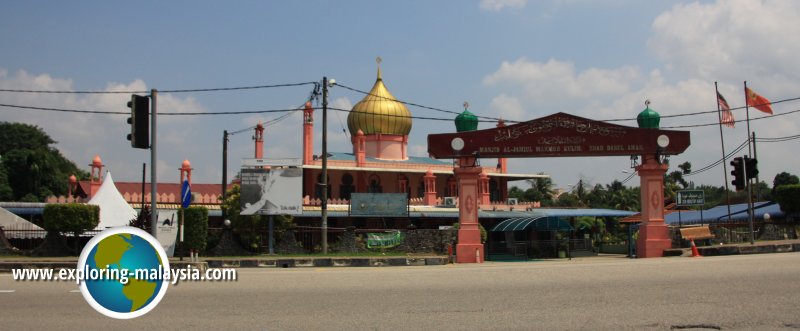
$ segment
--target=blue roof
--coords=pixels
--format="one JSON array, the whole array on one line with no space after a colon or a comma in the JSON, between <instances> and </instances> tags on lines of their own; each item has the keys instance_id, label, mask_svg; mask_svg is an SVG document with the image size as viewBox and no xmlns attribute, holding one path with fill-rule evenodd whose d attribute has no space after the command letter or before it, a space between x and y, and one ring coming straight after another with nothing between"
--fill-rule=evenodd
<instances>
[{"instance_id":1,"label":"blue roof","mask_svg":"<svg viewBox=\"0 0 800 331\"><path fill-rule=\"evenodd\" d=\"M501 219L533 217L578 217L582 216L595 217L623 217L636 214L635 212L605 209L566 209L544 208L536 208L529 211L522 210L504 211L479 210L479 219ZM411 211L408 217L417 218L458 218L458 210L454 208L439 208L435 209L422 211ZM321 210L304 210L301 217L319 217L321 214ZM334 211L328 210L328 217L349 217L348 211Z\"/></svg>"},{"instance_id":2,"label":"blue roof","mask_svg":"<svg viewBox=\"0 0 800 331\"><path fill-rule=\"evenodd\" d=\"M695 210L675 212L665 215L665 221L668 225L689 224L706 224L724 222L728 222L728 205L721 205L705 210ZM768 213L771 217L780 218L785 217L785 213L781 210L779 205L774 202L767 201L765 202L758 202L754 203L754 215L756 219L763 219L764 215ZM730 206L731 221L739 222L748 220L747 204L735 204Z\"/></svg>"}]
</instances>

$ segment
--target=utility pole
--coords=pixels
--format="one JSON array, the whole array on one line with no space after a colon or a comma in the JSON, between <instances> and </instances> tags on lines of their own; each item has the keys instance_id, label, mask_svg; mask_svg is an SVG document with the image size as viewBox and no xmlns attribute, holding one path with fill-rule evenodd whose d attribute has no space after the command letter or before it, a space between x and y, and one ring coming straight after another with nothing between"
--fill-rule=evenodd
<instances>
[{"instance_id":1,"label":"utility pole","mask_svg":"<svg viewBox=\"0 0 800 331\"><path fill-rule=\"evenodd\" d=\"M157 171L156 167L157 161L157 145L156 141L157 133L157 89L151 89L151 131L150 129L151 137L151 173L151 227L152 235L157 238L158 211L157 208Z\"/></svg>"},{"instance_id":2,"label":"utility pole","mask_svg":"<svg viewBox=\"0 0 800 331\"><path fill-rule=\"evenodd\" d=\"M222 163L222 174L221 193L222 191L221 198L223 204L226 198L227 180L227 162L228 138L229 134L227 130L224 130L223 134ZM223 224L226 218L226 212L225 207L221 208L222 218Z\"/></svg>"},{"instance_id":3,"label":"utility pole","mask_svg":"<svg viewBox=\"0 0 800 331\"><path fill-rule=\"evenodd\" d=\"M320 187L321 185L321 234L322 248L323 254L328 254L328 244L327 239L328 235L327 204L328 197L327 190L328 183L327 162L327 103L328 81L327 77L323 77L323 96L322 107L323 111L322 136L322 177Z\"/></svg>"}]
</instances>

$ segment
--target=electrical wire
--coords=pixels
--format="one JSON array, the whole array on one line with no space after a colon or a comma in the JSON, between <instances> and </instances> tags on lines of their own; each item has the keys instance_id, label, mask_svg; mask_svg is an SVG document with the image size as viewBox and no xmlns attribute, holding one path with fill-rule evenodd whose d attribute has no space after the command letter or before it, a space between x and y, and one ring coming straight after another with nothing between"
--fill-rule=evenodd
<instances>
[{"instance_id":1,"label":"electrical wire","mask_svg":"<svg viewBox=\"0 0 800 331\"><path fill-rule=\"evenodd\" d=\"M237 111L227 112L158 112L158 115L171 116L198 116L221 115L261 114L262 113L290 112L297 109L271 109L269 110ZM55 108L39 107L4 104L0 104L0 107L15 108L37 110L73 113L103 114L114 115L130 115L130 111L101 111L89 110L69 109Z\"/></svg>"},{"instance_id":2,"label":"electrical wire","mask_svg":"<svg viewBox=\"0 0 800 331\"><path fill-rule=\"evenodd\" d=\"M425 109L446 113L458 115L462 113L459 112L448 110L427 106L422 105L414 103L386 97L374 94L347 86L337 82L335 85L351 91L388 100L395 101L403 104ZM493 122L501 120L500 118L481 116L476 115L476 117L485 119L490 120ZM511 122L516 122L515 120Z\"/></svg>"},{"instance_id":3,"label":"electrical wire","mask_svg":"<svg viewBox=\"0 0 800 331\"><path fill-rule=\"evenodd\" d=\"M230 91L239 90L262 89L270 88L289 87L317 84L317 82L303 82L301 83L291 83L267 85L248 86L236 87L211 88L189 89L177 89L157 90L161 93L179 93L202 92ZM151 92L149 90L143 91L82 91L50 90L31 90L9 89L0 89L0 92L15 93L30 93L53 94L147 94Z\"/></svg>"}]
</instances>

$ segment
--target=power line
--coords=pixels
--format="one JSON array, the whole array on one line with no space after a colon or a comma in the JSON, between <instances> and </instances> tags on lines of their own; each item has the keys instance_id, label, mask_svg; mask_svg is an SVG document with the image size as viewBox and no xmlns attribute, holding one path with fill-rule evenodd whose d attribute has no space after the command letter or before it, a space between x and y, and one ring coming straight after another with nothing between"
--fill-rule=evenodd
<instances>
[{"instance_id":1,"label":"power line","mask_svg":"<svg viewBox=\"0 0 800 331\"><path fill-rule=\"evenodd\" d=\"M713 122L713 123L689 125L673 126L661 127L667 129L687 128L700 127L711 126L715 126L719 125L719 122ZM750 121L757 121L757 120L773 118L787 115L795 113L800 112L800 109L796 110L785 112L778 114L768 115L756 118L751 118ZM746 120L736 120L735 123L746 122Z\"/></svg>"},{"instance_id":2,"label":"power line","mask_svg":"<svg viewBox=\"0 0 800 331\"><path fill-rule=\"evenodd\" d=\"M437 108L418 104L414 103L386 97L374 94L347 86L337 82L336 85L343 88L359 93L380 98L387 100L395 101L403 104L436 111L446 113L458 115L462 113L459 112ZM501 120L499 118L480 116L476 117L487 119L493 122ZM515 120L510 122L516 122Z\"/></svg>"},{"instance_id":3,"label":"power line","mask_svg":"<svg viewBox=\"0 0 800 331\"><path fill-rule=\"evenodd\" d=\"M287 113L267 122L262 124L265 128L266 127L273 125L287 118L296 112L304 108L306 103L311 102L319 98L320 92L320 83L314 83L315 87L310 92L306 102L302 105L296 108L292 111ZM253 129L257 126L251 126L246 128L234 131L229 133L229 135L233 135L248 131Z\"/></svg>"},{"instance_id":4,"label":"power line","mask_svg":"<svg viewBox=\"0 0 800 331\"><path fill-rule=\"evenodd\" d=\"M269 110L235 111L227 112L159 112L158 115L171 116L197 116L220 115L230 115L253 114L287 112L295 111L297 109L271 109ZM130 112L104 111L56 108L38 107L6 104L0 104L0 107L15 108L37 110L73 113L101 114L114 115L130 115Z\"/></svg>"},{"instance_id":5,"label":"power line","mask_svg":"<svg viewBox=\"0 0 800 331\"><path fill-rule=\"evenodd\" d=\"M291 83L267 85L248 86L236 87L211 88L189 89L175 89L159 90L160 93L179 93L202 92L232 91L237 90L264 89L268 88L291 87L307 85L315 85L319 83L315 82L303 82L301 83ZM147 94L151 92L149 90L143 91L77 91L55 90L32 90L10 89L0 89L0 92L15 93L30 93L53 94Z\"/></svg>"},{"instance_id":6,"label":"power line","mask_svg":"<svg viewBox=\"0 0 800 331\"><path fill-rule=\"evenodd\" d=\"M724 161L729 159L744 149L747 145L747 141L745 141L735 149L726 155L725 159L720 159L698 170L685 175L683 176L690 176L694 175L710 170L723 163ZM782 142L800 139L800 135L795 135L791 136L770 138L756 138L756 142L771 143Z\"/></svg>"},{"instance_id":7,"label":"power line","mask_svg":"<svg viewBox=\"0 0 800 331\"><path fill-rule=\"evenodd\" d=\"M403 104L436 111L458 115L460 114L459 112L432 107L382 96L361 90L337 83L337 86L359 93L384 99L399 102ZM704 111L698 112L682 113L670 115L662 115L661 118L669 118L691 116L700 115L719 112L716 109L714 110ZM615 122L636 120L638 118L617 118L619 119L598 120L604 122ZM792 98L784 99L772 102L769 104L777 104L792 101L800 100L800 96ZM491 117L476 115L478 118L482 118L493 121L492 122L500 120L500 118ZM520 123L527 122L529 121L524 121L504 120L505 122L512 123ZM730 110L738 110L748 108L746 107L735 107ZM717 125L717 123L712 123L714 124L697 125L695 126Z\"/></svg>"}]
</instances>

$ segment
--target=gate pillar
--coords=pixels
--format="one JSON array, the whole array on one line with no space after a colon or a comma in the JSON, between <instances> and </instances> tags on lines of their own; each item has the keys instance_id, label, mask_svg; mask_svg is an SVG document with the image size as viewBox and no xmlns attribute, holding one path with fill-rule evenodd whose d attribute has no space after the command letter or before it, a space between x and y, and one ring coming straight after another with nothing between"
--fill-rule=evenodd
<instances>
[{"instance_id":1,"label":"gate pillar","mask_svg":"<svg viewBox=\"0 0 800 331\"><path fill-rule=\"evenodd\" d=\"M462 157L458 159L458 167L454 168L454 173L458 181L459 203L459 226L457 243L456 248L456 263L482 263L485 258L484 246L481 242L481 238L478 219L479 187L479 176L482 171L481 167L475 165L476 161L475 157Z\"/></svg>"},{"instance_id":2,"label":"gate pillar","mask_svg":"<svg viewBox=\"0 0 800 331\"><path fill-rule=\"evenodd\" d=\"M638 173L641 181L641 222L637 244L637 257L643 258L656 257L662 257L664 250L671 248L671 242L668 229L664 221L664 177L668 168L668 164L663 164L658 161L658 156L654 154L642 155L642 164L636 167Z\"/></svg>"}]
</instances>

